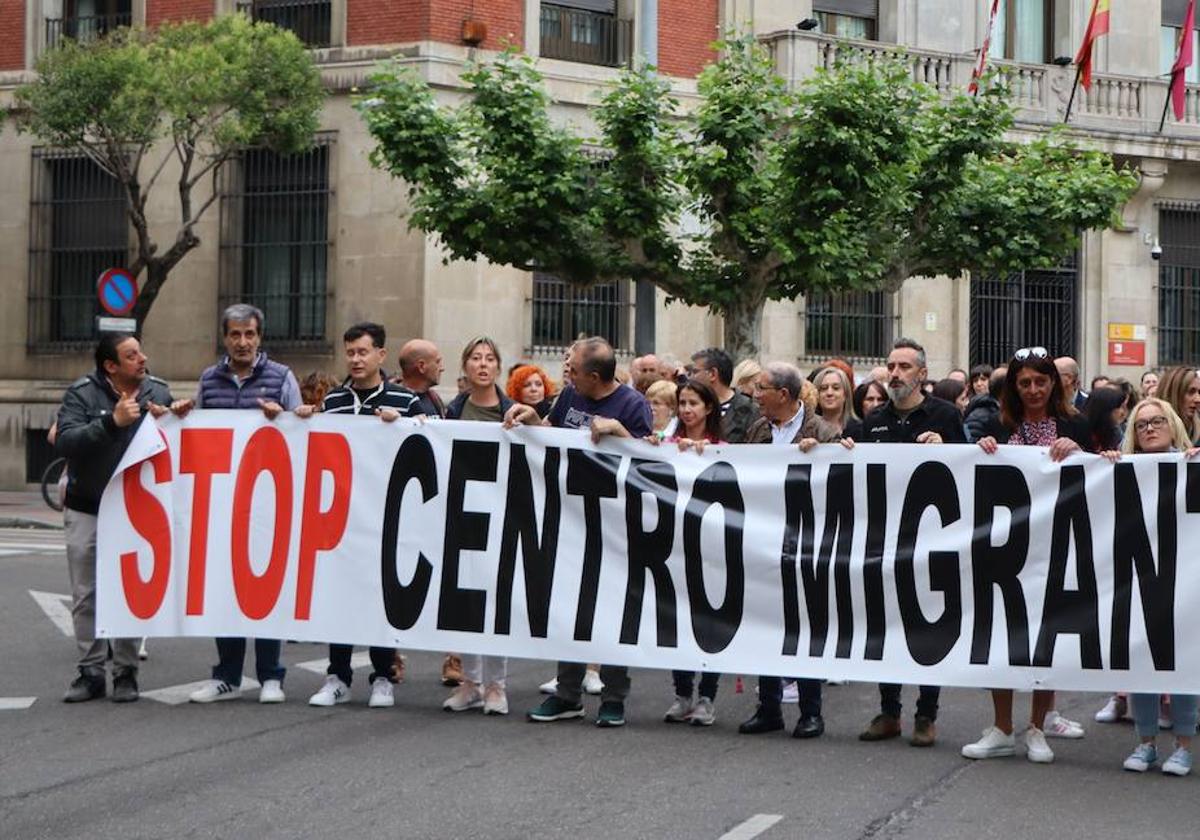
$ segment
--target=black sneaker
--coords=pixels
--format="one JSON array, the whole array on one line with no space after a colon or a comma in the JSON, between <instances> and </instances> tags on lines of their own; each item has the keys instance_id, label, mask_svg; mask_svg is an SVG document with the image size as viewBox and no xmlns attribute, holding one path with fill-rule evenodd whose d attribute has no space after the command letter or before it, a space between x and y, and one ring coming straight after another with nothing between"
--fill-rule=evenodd
<instances>
[{"instance_id":1,"label":"black sneaker","mask_svg":"<svg viewBox=\"0 0 1200 840\"><path fill-rule=\"evenodd\" d=\"M556 696L549 696L539 706L527 713L528 720L538 722L548 722L584 717L584 710L581 703L572 704Z\"/></svg>"},{"instance_id":2,"label":"black sneaker","mask_svg":"<svg viewBox=\"0 0 1200 840\"><path fill-rule=\"evenodd\" d=\"M625 725L624 706L623 702L615 701L606 701L601 703L595 723L599 727L619 727Z\"/></svg>"},{"instance_id":3,"label":"black sneaker","mask_svg":"<svg viewBox=\"0 0 1200 840\"><path fill-rule=\"evenodd\" d=\"M135 673L128 672L114 675L113 682L112 702L119 703L133 702L139 700L139 691Z\"/></svg>"},{"instance_id":4,"label":"black sneaker","mask_svg":"<svg viewBox=\"0 0 1200 840\"><path fill-rule=\"evenodd\" d=\"M106 693L106 686L103 676L95 676L80 672L69 688L63 698L63 702L72 703L84 702L104 697Z\"/></svg>"}]
</instances>

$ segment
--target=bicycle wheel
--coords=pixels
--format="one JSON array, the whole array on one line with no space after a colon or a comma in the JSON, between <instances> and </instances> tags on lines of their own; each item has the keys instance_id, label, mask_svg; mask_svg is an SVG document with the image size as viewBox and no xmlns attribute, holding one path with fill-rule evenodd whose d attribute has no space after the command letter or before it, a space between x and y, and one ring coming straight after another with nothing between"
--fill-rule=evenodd
<instances>
[{"instance_id":1,"label":"bicycle wheel","mask_svg":"<svg viewBox=\"0 0 1200 840\"><path fill-rule=\"evenodd\" d=\"M43 472L41 479L41 491L43 499L50 508L55 511L63 511L63 505L60 499L59 481L66 466L66 458L60 457L52 461Z\"/></svg>"}]
</instances>

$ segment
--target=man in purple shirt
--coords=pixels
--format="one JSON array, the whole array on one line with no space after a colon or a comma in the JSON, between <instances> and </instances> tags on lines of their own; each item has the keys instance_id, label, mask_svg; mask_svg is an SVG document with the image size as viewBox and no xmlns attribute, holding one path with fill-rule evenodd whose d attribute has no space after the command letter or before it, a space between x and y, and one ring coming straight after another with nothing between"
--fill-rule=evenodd
<instances>
[{"instance_id":1,"label":"man in purple shirt","mask_svg":"<svg viewBox=\"0 0 1200 840\"><path fill-rule=\"evenodd\" d=\"M505 416L505 426L542 424L566 428L590 429L594 441L605 435L642 438L652 434L652 416L649 404L643 395L615 379L616 359L612 346L604 338L592 337L577 342L572 349L569 362L570 382L562 391L548 417L541 421L533 407L520 404L514 405ZM559 662L556 693L527 715L531 721L546 722L583 717L582 686L586 668L584 663ZM618 727L624 725L624 702L631 686L627 667L603 665L600 672L603 687L596 725L603 727Z\"/></svg>"}]
</instances>

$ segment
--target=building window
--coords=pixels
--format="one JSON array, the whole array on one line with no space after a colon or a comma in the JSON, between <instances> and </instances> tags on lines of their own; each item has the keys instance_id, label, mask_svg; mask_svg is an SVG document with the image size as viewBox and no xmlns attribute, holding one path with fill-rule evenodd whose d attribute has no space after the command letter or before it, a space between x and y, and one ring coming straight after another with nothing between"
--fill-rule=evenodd
<instances>
[{"instance_id":1,"label":"building window","mask_svg":"<svg viewBox=\"0 0 1200 840\"><path fill-rule=\"evenodd\" d=\"M819 23L820 31L837 37L864 40L874 40L877 36L878 4L877 0L813 0L813 11Z\"/></svg>"},{"instance_id":2,"label":"building window","mask_svg":"<svg viewBox=\"0 0 1200 840\"><path fill-rule=\"evenodd\" d=\"M989 51L992 58L1012 60L1027 63L1050 63L1053 58L1053 40L1054 0L1000 0Z\"/></svg>"},{"instance_id":3,"label":"building window","mask_svg":"<svg viewBox=\"0 0 1200 840\"><path fill-rule=\"evenodd\" d=\"M47 48L54 48L65 38L81 41L93 40L119 28L132 26L133 21L131 0L62 0L61 17L45 18L45 43Z\"/></svg>"},{"instance_id":4,"label":"building window","mask_svg":"<svg viewBox=\"0 0 1200 840\"><path fill-rule=\"evenodd\" d=\"M838 291L834 292L810 292L805 299L805 336L806 354L810 357L822 357L837 356L849 359L864 360L886 357L890 351L895 330L895 318L893 312L893 294L880 291Z\"/></svg>"},{"instance_id":5,"label":"building window","mask_svg":"<svg viewBox=\"0 0 1200 840\"><path fill-rule=\"evenodd\" d=\"M1178 52L1187 4L1187 0L1163 0L1161 14L1160 39L1160 73L1165 77L1169 77ZM1185 71L1185 81L1192 83L1200 83L1200 62L1194 61ZM1200 56L1200 38L1195 28L1190 35L1192 39L1193 56Z\"/></svg>"},{"instance_id":6,"label":"building window","mask_svg":"<svg viewBox=\"0 0 1200 840\"><path fill-rule=\"evenodd\" d=\"M98 313L95 285L100 274L107 269L126 266L129 254L129 229L126 194L120 182L80 152L34 148L32 155L29 268L29 319L28 344L31 350L67 350L91 344L96 336L95 317Z\"/></svg>"},{"instance_id":7,"label":"building window","mask_svg":"<svg viewBox=\"0 0 1200 840\"><path fill-rule=\"evenodd\" d=\"M1159 237L1162 253L1159 265L1159 306L1158 361L1161 366L1180 365L1195 365L1200 358L1200 204L1160 204L1159 209Z\"/></svg>"},{"instance_id":8,"label":"building window","mask_svg":"<svg viewBox=\"0 0 1200 840\"><path fill-rule=\"evenodd\" d=\"M221 305L242 301L258 306L265 314L264 338L274 346L327 346L326 318L329 290L327 278L331 246L329 221L331 198L330 161L333 137L322 135L310 151L284 156L265 149L248 149L225 165L221 204Z\"/></svg>"},{"instance_id":9,"label":"building window","mask_svg":"<svg viewBox=\"0 0 1200 840\"><path fill-rule=\"evenodd\" d=\"M256 21L266 22L293 32L309 48L324 48L332 45L332 0L239 0L236 8Z\"/></svg>"},{"instance_id":10,"label":"building window","mask_svg":"<svg viewBox=\"0 0 1200 840\"><path fill-rule=\"evenodd\" d=\"M531 351L535 353L556 351L569 346L581 336L602 336L618 351L632 350L631 329L632 307L629 281L597 283L586 288L565 282L551 275L535 272L533 278Z\"/></svg>"},{"instance_id":11,"label":"building window","mask_svg":"<svg viewBox=\"0 0 1200 840\"><path fill-rule=\"evenodd\" d=\"M614 67L630 65L632 57L633 21L619 17L616 0L560 0L554 3L541 3L539 16L540 36L539 52L541 57Z\"/></svg>"},{"instance_id":12,"label":"building window","mask_svg":"<svg viewBox=\"0 0 1200 840\"><path fill-rule=\"evenodd\" d=\"M1028 270L1006 276L990 275L973 276L971 280L970 323L970 364L999 364L1007 361L1015 350L1030 346L1044 346L1054 356L1076 356L1077 335L1078 268L1076 256L1072 255L1056 268Z\"/></svg>"}]
</instances>

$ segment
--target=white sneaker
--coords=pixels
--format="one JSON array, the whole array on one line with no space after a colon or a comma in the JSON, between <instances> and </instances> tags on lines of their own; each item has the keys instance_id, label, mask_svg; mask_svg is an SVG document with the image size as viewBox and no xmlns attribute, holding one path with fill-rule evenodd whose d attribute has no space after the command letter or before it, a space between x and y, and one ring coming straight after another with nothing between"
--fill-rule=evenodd
<instances>
[{"instance_id":1,"label":"white sneaker","mask_svg":"<svg viewBox=\"0 0 1200 840\"><path fill-rule=\"evenodd\" d=\"M222 680L210 679L200 688L189 695L189 702L198 703L209 703L239 698L243 692L240 686L234 686Z\"/></svg>"},{"instance_id":2,"label":"white sneaker","mask_svg":"<svg viewBox=\"0 0 1200 840\"><path fill-rule=\"evenodd\" d=\"M372 708L382 708L393 707L395 703L393 685L387 678L377 678L372 684L372 690L368 702L368 706Z\"/></svg>"},{"instance_id":3,"label":"white sneaker","mask_svg":"<svg viewBox=\"0 0 1200 840\"><path fill-rule=\"evenodd\" d=\"M142 636L140 643L138 653L138 659L142 661L148 660L149 656L147 645L147 639Z\"/></svg>"},{"instance_id":4,"label":"white sneaker","mask_svg":"<svg viewBox=\"0 0 1200 840\"><path fill-rule=\"evenodd\" d=\"M993 726L982 731L982 738L978 741L964 746L961 751L962 756L971 759L987 759L999 757L1007 757L1015 755L1015 738L1013 734L1007 734Z\"/></svg>"},{"instance_id":5,"label":"white sneaker","mask_svg":"<svg viewBox=\"0 0 1200 840\"><path fill-rule=\"evenodd\" d=\"M1053 737L1071 739L1079 739L1085 737L1085 731L1080 723L1063 717L1057 710L1052 710L1046 714L1042 731L1046 737Z\"/></svg>"},{"instance_id":6,"label":"white sneaker","mask_svg":"<svg viewBox=\"0 0 1200 840\"><path fill-rule=\"evenodd\" d=\"M1128 706L1126 698L1113 694L1102 709L1095 713L1094 718L1097 722L1106 723L1115 723L1127 717L1128 715Z\"/></svg>"},{"instance_id":7,"label":"white sneaker","mask_svg":"<svg viewBox=\"0 0 1200 840\"><path fill-rule=\"evenodd\" d=\"M481 708L484 704L484 699L477 684L465 679L443 703L443 710L454 712L461 712Z\"/></svg>"},{"instance_id":8,"label":"white sneaker","mask_svg":"<svg viewBox=\"0 0 1200 840\"><path fill-rule=\"evenodd\" d=\"M504 687L498 683L492 683L486 686L483 697L483 715L507 715L510 711Z\"/></svg>"},{"instance_id":9,"label":"white sneaker","mask_svg":"<svg viewBox=\"0 0 1200 840\"><path fill-rule=\"evenodd\" d=\"M1030 762L1048 764L1054 762L1054 753L1048 745L1044 732L1040 729L1031 726L1025 733L1026 756Z\"/></svg>"},{"instance_id":10,"label":"white sneaker","mask_svg":"<svg viewBox=\"0 0 1200 840\"><path fill-rule=\"evenodd\" d=\"M558 681L556 678L544 683L539 686L539 692L543 694L553 695L556 694ZM585 677L585 683L586 681L586 675Z\"/></svg>"},{"instance_id":11,"label":"white sneaker","mask_svg":"<svg viewBox=\"0 0 1200 840\"><path fill-rule=\"evenodd\" d=\"M694 707L690 697L676 695L673 702L664 715L664 722L671 723L683 723L689 717L692 712Z\"/></svg>"},{"instance_id":12,"label":"white sneaker","mask_svg":"<svg viewBox=\"0 0 1200 840\"><path fill-rule=\"evenodd\" d=\"M259 695L259 702L265 704L275 704L282 703L286 700L280 680L268 679L263 682Z\"/></svg>"},{"instance_id":13,"label":"white sneaker","mask_svg":"<svg viewBox=\"0 0 1200 840\"><path fill-rule=\"evenodd\" d=\"M794 681L788 681L783 688L781 698L781 702L785 704L797 704L799 701L799 691L798 684Z\"/></svg>"},{"instance_id":14,"label":"white sneaker","mask_svg":"<svg viewBox=\"0 0 1200 840\"><path fill-rule=\"evenodd\" d=\"M350 702L350 689L337 675L327 675L324 682L319 690L309 698L308 704L311 706L328 707L338 704ZM263 685L265 692L266 684Z\"/></svg>"},{"instance_id":15,"label":"white sneaker","mask_svg":"<svg viewBox=\"0 0 1200 840\"><path fill-rule=\"evenodd\" d=\"M587 669L582 684L583 691L587 694L592 695L600 695L604 687L597 670Z\"/></svg>"},{"instance_id":16,"label":"white sneaker","mask_svg":"<svg viewBox=\"0 0 1200 840\"><path fill-rule=\"evenodd\" d=\"M700 697L686 720L693 726L711 726L715 721L715 707L713 701L706 697Z\"/></svg>"}]
</instances>

